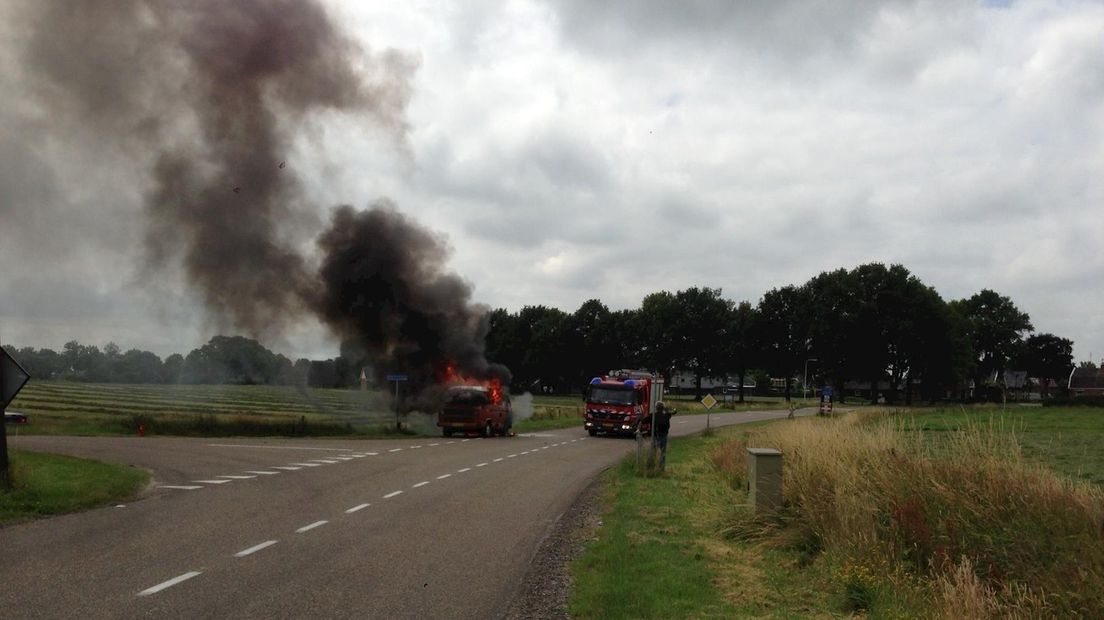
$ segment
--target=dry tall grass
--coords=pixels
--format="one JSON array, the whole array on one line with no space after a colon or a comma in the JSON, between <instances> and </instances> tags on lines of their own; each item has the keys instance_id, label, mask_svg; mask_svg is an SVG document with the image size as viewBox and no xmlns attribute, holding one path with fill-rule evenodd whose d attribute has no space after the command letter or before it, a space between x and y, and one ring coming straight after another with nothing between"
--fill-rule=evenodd
<instances>
[{"instance_id":1,"label":"dry tall grass","mask_svg":"<svg viewBox=\"0 0 1104 620\"><path fill-rule=\"evenodd\" d=\"M727 442L714 456L714 464L743 486L746 446L781 448L784 454L784 508L766 519L737 518L731 531L747 537L763 537L800 546L815 560L838 566L869 566L889 590L916 592L931 605L931 615L950 617L1104 617L1104 494L1098 488L1074 483L1022 461L1013 431L993 426L976 426L932 440L885 414L830 419L810 419L769 427L744 439Z\"/></svg>"}]
</instances>

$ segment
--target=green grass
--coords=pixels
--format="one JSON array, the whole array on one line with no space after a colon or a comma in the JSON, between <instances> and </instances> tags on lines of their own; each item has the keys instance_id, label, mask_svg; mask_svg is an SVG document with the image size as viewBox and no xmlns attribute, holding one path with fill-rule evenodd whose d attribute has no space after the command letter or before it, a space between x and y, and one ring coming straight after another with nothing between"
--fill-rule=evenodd
<instances>
[{"instance_id":1,"label":"green grass","mask_svg":"<svg viewBox=\"0 0 1104 620\"><path fill-rule=\"evenodd\" d=\"M1060 408L976 406L968 408L918 410L900 415L934 441L944 434L960 433L971 426L991 427L1014 435L1025 460L1047 466L1068 477L1104 486L1104 418L1104 409L1065 407Z\"/></svg>"},{"instance_id":2,"label":"green grass","mask_svg":"<svg viewBox=\"0 0 1104 620\"><path fill-rule=\"evenodd\" d=\"M835 617L861 614L872 618L1097 616L1104 603L1104 555L1099 544L1104 514L1104 463L1092 447L1104 443L1104 427L1099 410L977 407L885 412L876 408L833 418L787 420L723 428L711 436L672 440L667 474L657 478L639 477L632 456L607 474L602 526L585 531L589 544L572 569L576 586L569 605L573 616L582 618ZM780 447L785 455L784 509L756 516L746 504L745 446Z\"/></svg>"},{"instance_id":3,"label":"green grass","mask_svg":"<svg viewBox=\"0 0 1104 620\"><path fill-rule=\"evenodd\" d=\"M149 478L148 473L140 469L65 456L53 455L12 450L10 454L13 487L11 491L0 491L0 524L41 516L84 510L130 499L145 486Z\"/></svg>"},{"instance_id":4,"label":"green grass","mask_svg":"<svg viewBox=\"0 0 1104 620\"><path fill-rule=\"evenodd\" d=\"M727 438L746 428L725 428L707 437L671 439L666 474L650 478L638 477L634 455L605 474L605 507L601 526L588 533L591 540L572 568L575 586L569 605L573 618L663 618L804 617L831 606L831 595L818 575L791 569L798 556L786 550L756 548L723 539L719 534L731 511L746 500L742 488L736 490L710 461L709 455Z\"/></svg>"}]
</instances>

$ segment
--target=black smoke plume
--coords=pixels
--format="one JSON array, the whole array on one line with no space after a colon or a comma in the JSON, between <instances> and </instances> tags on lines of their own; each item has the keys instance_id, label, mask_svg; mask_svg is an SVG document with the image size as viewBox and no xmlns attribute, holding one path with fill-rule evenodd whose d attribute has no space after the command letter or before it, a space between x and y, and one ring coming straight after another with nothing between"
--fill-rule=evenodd
<instances>
[{"instance_id":1,"label":"black smoke plume","mask_svg":"<svg viewBox=\"0 0 1104 620\"><path fill-rule=\"evenodd\" d=\"M400 214L390 203L382 202L363 212L346 206L333 210L330 228L317 239L323 259L319 272L321 288L313 301L316 312L335 332L344 336L346 352L362 351L361 358L378 373L393 372L409 373L417 383L432 383L450 362L459 372L477 379L497 378L508 384L509 374L505 367L486 362L484 344L489 328L487 307L472 304L470 285L455 274L446 271L447 248L442 239Z\"/></svg>"},{"instance_id":2,"label":"black smoke plume","mask_svg":"<svg viewBox=\"0 0 1104 620\"><path fill-rule=\"evenodd\" d=\"M481 377L507 377L506 371L485 361L486 308L472 304L470 285L444 270L445 247L442 241L386 204L361 212L342 206L333 212L330 228L317 238L320 259L302 252L314 214L287 158L295 139L307 132L315 115L332 111L362 117L385 129L401 150L405 144L405 111L417 60L396 51L371 54L341 32L323 6L312 0L24 0L12 14L24 35L22 61L30 89L60 122L115 143L131 154L146 190L145 212L149 223L145 246L152 278L178 263L220 327L233 326L259 338L272 337L310 311L379 374L402 370L428 380L443 362L454 361L462 372Z\"/></svg>"}]
</instances>

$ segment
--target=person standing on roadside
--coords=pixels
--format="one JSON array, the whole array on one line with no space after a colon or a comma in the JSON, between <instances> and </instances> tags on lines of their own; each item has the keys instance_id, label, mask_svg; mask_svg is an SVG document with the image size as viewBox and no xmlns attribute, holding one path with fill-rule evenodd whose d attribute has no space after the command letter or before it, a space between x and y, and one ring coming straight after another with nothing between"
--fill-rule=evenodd
<instances>
[{"instance_id":1,"label":"person standing on roadside","mask_svg":"<svg viewBox=\"0 0 1104 620\"><path fill-rule=\"evenodd\" d=\"M671 416L677 414L675 409L666 407L663 402L658 402L656 406L655 421L655 428L653 428L653 438L654 444L659 453L659 466L660 470L665 470L665 462L667 447L668 436L670 428L670 420Z\"/></svg>"}]
</instances>

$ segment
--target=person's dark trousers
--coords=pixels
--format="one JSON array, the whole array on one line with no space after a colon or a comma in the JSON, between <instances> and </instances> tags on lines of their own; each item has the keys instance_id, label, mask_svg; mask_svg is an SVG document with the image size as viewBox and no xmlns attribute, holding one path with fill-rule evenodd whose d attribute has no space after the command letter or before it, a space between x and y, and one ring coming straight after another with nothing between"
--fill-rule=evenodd
<instances>
[{"instance_id":1,"label":"person's dark trousers","mask_svg":"<svg viewBox=\"0 0 1104 620\"><path fill-rule=\"evenodd\" d=\"M665 469L665 463L668 435L657 435L655 438L655 444L659 452L659 466L661 470Z\"/></svg>"}]
</instances>

